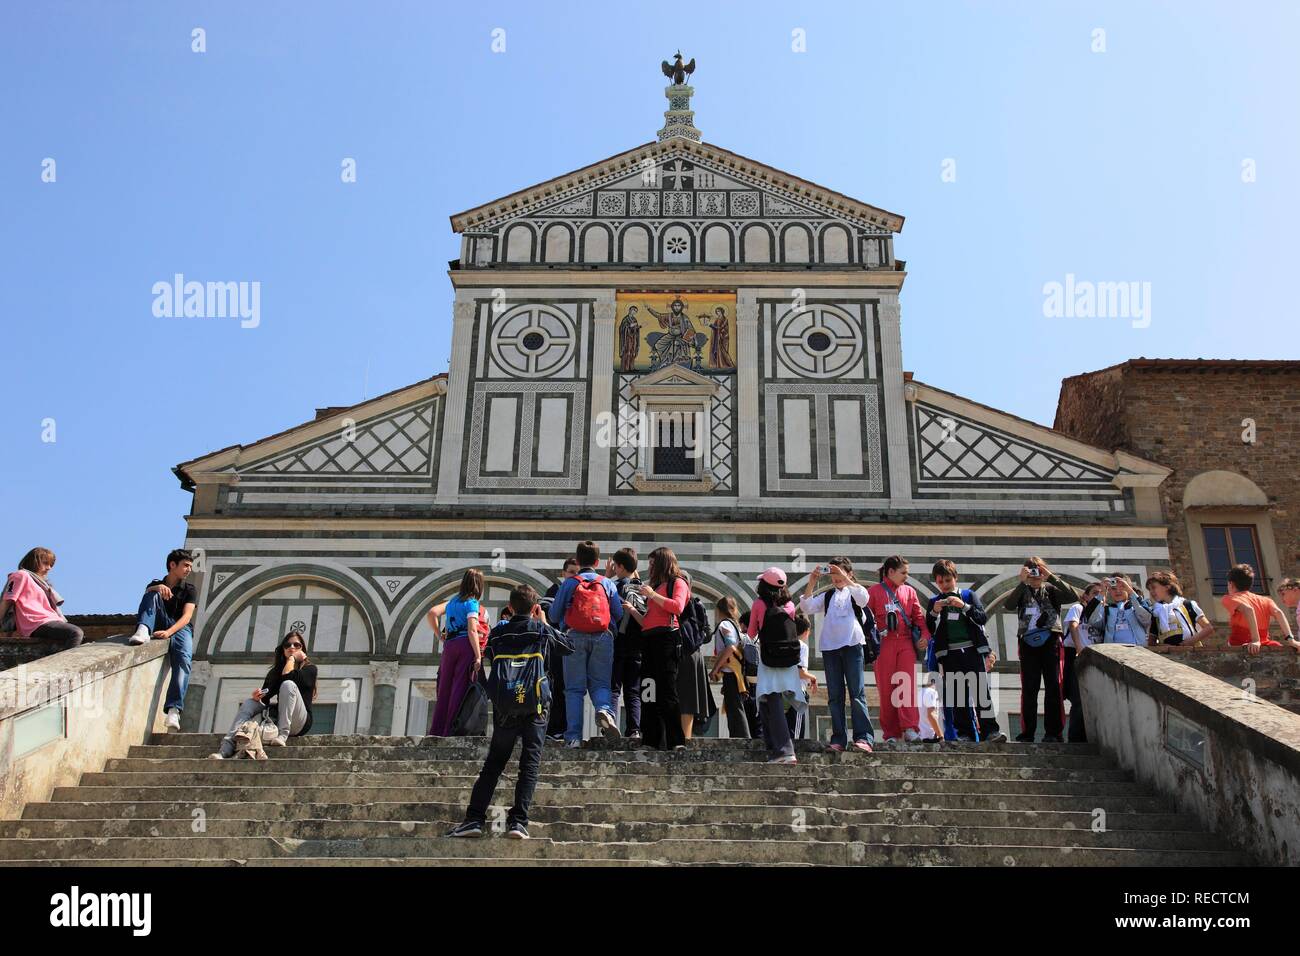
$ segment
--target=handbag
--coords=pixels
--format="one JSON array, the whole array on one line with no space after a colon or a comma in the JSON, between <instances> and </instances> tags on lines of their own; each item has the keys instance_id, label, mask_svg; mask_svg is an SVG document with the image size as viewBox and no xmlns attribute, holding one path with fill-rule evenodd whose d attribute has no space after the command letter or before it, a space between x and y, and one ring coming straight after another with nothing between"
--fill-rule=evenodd
<instances>
[{"instance_id":1,"label":"handbag","mask_svg":"<svg viewBox=\"0 0 1300 956\"><path fill-rule=\"evenodd\" d=\"M1022 638L1029 647L1034 648L1038 648L1044 646L1053 635L1051 628L1042 628L1036 627L1027 630Z\"/></svg>"}]
</instances>

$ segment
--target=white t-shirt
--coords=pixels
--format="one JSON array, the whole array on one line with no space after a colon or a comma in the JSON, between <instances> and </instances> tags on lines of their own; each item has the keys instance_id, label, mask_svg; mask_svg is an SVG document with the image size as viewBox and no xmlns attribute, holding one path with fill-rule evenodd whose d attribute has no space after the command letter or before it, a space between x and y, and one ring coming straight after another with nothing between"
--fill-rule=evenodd
<instances>
[{"instance_id":1,"label":"white t-shirt","mask_svg":"<svg viewBox=\"0 0 1300 956\"><path fill-rule=\"evenodd\" d=\"M937 711L936 716L941 727L943 723L943 719L937 688L925 686L920 689L920 696L919 701L921 710L919 732L922 739L929 740L938 739L928 718L929 714L933 711Z\"/></svg>"},{"instance_id":2,"label":"white t-shirt","mask_svg":"<svg viewBox=\"0 0 1300 956\"><path fill-rule=\"evenodd\" d=\"M724 653L727 646L739 643L739 633L732 621L724 619L719 624L715 632L713 652L715 657L719 656Z\"/></svg>"},{"instance_id":3,"label":"white t-shirt","mask_svg":"<svg viewBox=\"0 0 1300 956\"><path fill-rule=\"evenodd\" d=\"M799 665L804 671L808 669L810 657L809 646L805 640L800 640L800 650ZM810 686L808 679L800 680L806 695Z\"/></svg>"},{"instance_id":4,"label":"white t-shirt","mask_svg":"<svg viewBox=\"0 0 1300 956\"><path fill-rule=\"evenodd\" d=\"M1077 633L1078 649L1082 650L1092 644L1088 630L1085 622L1081 620L1083 609L1083 603L1075 603L1068 608L1063 619L1064 637L1064 647L1071 647L1076 646L1071 638L1071 623L1079 622L1079 628Z\"/></svg>"},{"instance_id":5,"label":"white t-shirt","mask_svg":"<svg viewBox=\"0 0 1300 956\"><path fill-rule=\"evenodd\" d=\"M831 591L828 604L825 591L800 600L800 609L810 616L824 612L824 620L817 634L819 652L830 651L865 643L865 637L852 607L854 603L864 610L868 604L868 590L860 585L850 584L844 588Z\"/></svg>"}]
</instances>

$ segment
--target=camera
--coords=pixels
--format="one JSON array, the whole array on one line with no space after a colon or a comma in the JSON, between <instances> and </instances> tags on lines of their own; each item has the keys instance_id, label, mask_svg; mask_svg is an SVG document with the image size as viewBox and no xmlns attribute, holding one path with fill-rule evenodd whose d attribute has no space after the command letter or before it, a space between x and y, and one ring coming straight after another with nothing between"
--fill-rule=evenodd
<instances>
[{"instance_id":1,"label":"camera","mask_svg":"<svg viewBox=\"0 0 1300 956\"><path fill-rule=\"evenodd\" d=\"M1036 566L1035 566L1028 569L1028 576L1031 577L1037 578L1041 576L1040 569Z\"/></svg>"}]
</instances>

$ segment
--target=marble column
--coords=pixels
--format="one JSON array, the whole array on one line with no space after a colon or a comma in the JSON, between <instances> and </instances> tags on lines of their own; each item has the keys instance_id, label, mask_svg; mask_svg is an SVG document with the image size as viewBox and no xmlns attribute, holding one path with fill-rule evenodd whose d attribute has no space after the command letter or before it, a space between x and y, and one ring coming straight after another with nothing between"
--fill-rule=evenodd
<instances>
[{"instance_id":1,"label":"marble column","mask_svg":"<svg viewBox=\"0 0 1300 956\"><path fill-rule=\"evenodd\" d=\"M397 687L399 662L395 660L388 661L371 661L370 665L373 684L372 707L369 728L369 732L374 735L391 735Z\"/></svg>"}]
</instances>

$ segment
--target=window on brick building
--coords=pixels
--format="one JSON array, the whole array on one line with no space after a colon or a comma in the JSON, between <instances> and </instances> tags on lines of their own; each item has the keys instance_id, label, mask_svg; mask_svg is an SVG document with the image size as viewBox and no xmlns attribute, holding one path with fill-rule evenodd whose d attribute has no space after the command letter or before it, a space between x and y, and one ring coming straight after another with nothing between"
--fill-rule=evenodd
<instances>
[{"instance_id":1,"label":"window on brick building","mask_svg":"<svg viewBox=\"0 0 1300 956\"><path fill-rule=\"evenodd\" d=\"M1202 527L1213 593L1217 595L1227 594L1227 575L1230 568L1237 564L1247 564L1256 571L1252 590L1263 595L1268 593L1267 583L1260 561L1260 548L1256 528L1252 525L1219 525Z\"/></svg>"}]
</instances>

